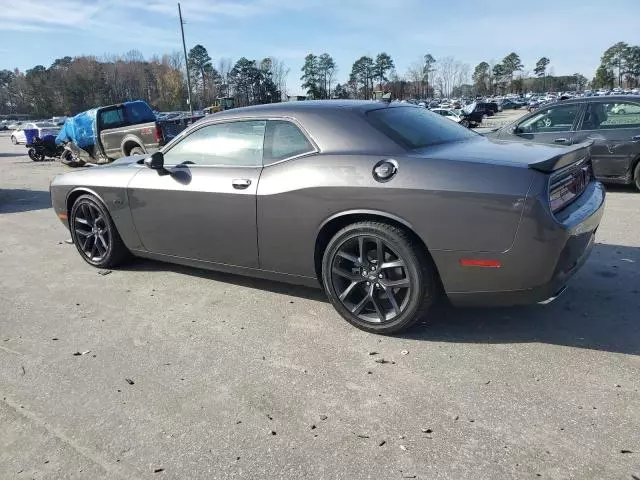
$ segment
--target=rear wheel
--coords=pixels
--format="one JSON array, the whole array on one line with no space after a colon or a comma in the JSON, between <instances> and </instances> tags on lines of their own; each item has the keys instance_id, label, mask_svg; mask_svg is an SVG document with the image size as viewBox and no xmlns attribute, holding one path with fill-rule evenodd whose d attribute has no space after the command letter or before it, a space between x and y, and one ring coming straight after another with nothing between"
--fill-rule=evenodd
<instances>
[{"instance_id":1,"label":"rear wheel","mask_svg":"<svg viewBox=\"0 0 640 480\"><path fill-rule=\"evenodd\" d=\"M129 156L145 154L144 150L141 147L137 146L133 148L132 148L129 153Z\"/></svg>"},{"instance_id":2,"label":"rear wheel","mask_svg":"<svg viewBox=\"0 0 640 480\"><path fill-rule=\"evenodd\" d=\"M98 199L92 195L81 195L73 205L70 217L70 228L73 241L79 253L86 262L98 268L112 268L118 266L128 257L129 253L117 231L113 222L108 212Z\"/></svg>"},{"instance_id":3,"label":"rear wheel","mask_svg":"<svg viewBox=\"0 0 640 480\"><path fill-rule=\"evenodd\" d=\"M636 189L640 191L640 162L639 160L635 167L634 172L634 176L633 178Z\"/></svg>"},{"instance_id":4,"label":"rear wheel","mask_svg":"<svg viewBox=\"0 0 640 480\"><path fill-rule=\"evenodd\" d=\"M18 141L17 143L17 139L16 137L12 135L11 137L11 141L13 145L17 145Z\"/></svg>"},{"instance_id":5,"label":"rear wheel","mask_svg":"<svg viewBox=\"0 0 640 480\"><path fill-rule=\"evenodd\" d=\"M423 249L404 231L388 224L375 222L359 222L343 228L330 240L323 257L322 281L330 300L340 315L353 325L365 331L387 334L398 332L408 328L422 318L435 299L438 292L436 271Z\"/></svg>"}]
</instances>

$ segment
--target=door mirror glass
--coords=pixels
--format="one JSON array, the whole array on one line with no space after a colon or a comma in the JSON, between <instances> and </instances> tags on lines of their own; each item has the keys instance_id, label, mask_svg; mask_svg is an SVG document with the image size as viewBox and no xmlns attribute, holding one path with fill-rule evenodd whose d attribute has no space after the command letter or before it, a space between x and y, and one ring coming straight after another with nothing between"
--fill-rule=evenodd
<instances>
[{"instance_id":1,"label":"door mirror glass","mask_svg":"<svg viewBox=\"0 0 640 480\"><path fill-rule=\"evenodd\" d=\"M151 169L160 170L164 168L164 157L162 152L158 151L154 153L149 157L145 158L144 163L145 166Z\"/></svg>"},{"instance_id":2,"label":"door mirror glass","mask_svg":"<svg viewBox=\"0 0 640 480\"><path fill-rule=\"evenodd\" d=\"M513 134L518 135L524 133L524 131L517 125L513 127L512 132Z\"/></svg>"}]
</instances>

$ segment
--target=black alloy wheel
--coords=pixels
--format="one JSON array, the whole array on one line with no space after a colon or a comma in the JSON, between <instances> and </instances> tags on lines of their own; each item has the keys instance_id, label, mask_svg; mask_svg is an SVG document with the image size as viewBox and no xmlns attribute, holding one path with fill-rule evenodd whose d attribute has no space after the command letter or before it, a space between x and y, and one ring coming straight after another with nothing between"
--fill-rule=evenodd
<instances>
[{"instance_id":1,"label":"black alloy wheel","mask_svg":"<svg viewBox=\"0 0 640 480\"><path fill-rule=\"evenodd\" d=\"M77 199L72 208L70 219L70 227L73 241L78 251L87 263L100 268L108 268L117 266L127 257L128 252L117 231L108 213L102 204L92 195L83 195Z\"/></svg>"},{"instance_id":2,"label":"black alloy wheel","mask_svg":"<svg viewBox=\"0 0 640 480\"><path fill-rule=\"evenodd\" d=\"M347 321L364 330L381 333L393 333L407 328L421 318L434 299L437 285L433 269L421 248L401 229L387 224L372 222L362 222L347 227L336 234L325 251L323 266L323 284L335 308Z\"/></svg>"}]
</instances>

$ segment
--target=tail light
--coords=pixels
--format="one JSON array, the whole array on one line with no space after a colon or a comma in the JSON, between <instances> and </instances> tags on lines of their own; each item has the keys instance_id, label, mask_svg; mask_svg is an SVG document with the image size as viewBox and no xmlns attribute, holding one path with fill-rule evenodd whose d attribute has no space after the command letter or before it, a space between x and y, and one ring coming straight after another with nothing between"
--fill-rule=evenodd
<instances>
[{"instance_id":1,"label":"tail light","mask_svg":"<svg viewBox=\"0 0 640 480\"><path fill-rule=\"evenodd\" d=\"M555 174L551 177L549 191L549 199L552 212L555 213L566 207L578 198L586 189L593 178L593 174L591 162L587 161L579 162L562 171Z\"/></svg>"},{"instance_id":2,"label":"tail light","mask_svg":"<svg viewBox=\"0 0 640 480\"><path fill-rule=\"evenodd\" d=\"M156 142L160 145L164 145L164 138L162 129L160 125L156 124L154 133Z\"/></svg>"}]
</instances>

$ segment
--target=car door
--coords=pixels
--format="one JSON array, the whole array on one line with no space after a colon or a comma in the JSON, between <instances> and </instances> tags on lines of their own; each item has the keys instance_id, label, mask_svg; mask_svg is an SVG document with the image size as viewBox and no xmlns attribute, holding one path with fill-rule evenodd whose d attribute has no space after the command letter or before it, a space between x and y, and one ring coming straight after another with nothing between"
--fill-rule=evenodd
<instances>
[{"instance_id":1,"label":"car door","mask_svg":"<svg viewBox=\"0 0 640 480\"><path fill-rule=\"evenodd\" d=\"M147 250L154 253L245 267L258 268L256 213L256 191L262 168L263 145L266 121L261 120L208 123L193 130L164 152L165 171L152 170L142 166L130 183L128 189L132 218L142 243Z\"/></svg>"},{"instance_id":2,"label":"car door","mask_svg":"<svg viewBox=\"0 0 640 480\"><path fill-rule=\"evenodd\" d=\"M624 181L629 180L635 161L640 155L640 102L626 101L619 101L613 102L603 99L589 103L583 119L575 137L575 142L593 141L591 149L593 168L596 176L603 179L618 179Z\"/></svg>"},{"instance_id":3,"label":"car door","mask_svg":"<svg viewBox=\"0 0 640 480\"><path fill-rule=\"evenodd\" d=\"M579 103L560 103L539 109L534 114L527 116L515 126L510 133L514 136L520 139L543 143L562 145L569 145L573 143L573 138L575 129L583 109L583 104Z\"/></svg>"},{"instance_id":4,"label":"car door","mask_svg":"<svg viewBox=\"0 0 640 480\"><path fill-rule=\"evenodd\" d=\"M99 110L97 121L99 136L104 155L109 158L116 159L122 156L121 147L121 142L124 135L122 129L126 124L126 118L123 104Z\"/></svg>"}]
</instances>

